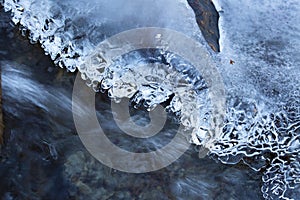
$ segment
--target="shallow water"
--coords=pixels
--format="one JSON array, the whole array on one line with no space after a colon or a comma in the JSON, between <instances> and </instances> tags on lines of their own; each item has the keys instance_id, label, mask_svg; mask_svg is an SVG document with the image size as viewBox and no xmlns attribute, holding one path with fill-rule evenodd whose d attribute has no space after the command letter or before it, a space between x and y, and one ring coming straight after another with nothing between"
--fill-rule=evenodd
<instances>
[{"instance_id":1,"label":"shallow water","mask_svg":"<svg viewBox=\"0 0 300 200\"><path fill-rule=\"evenodd\" d=\"M227 104L228 108L222 135L218 140L218 145L210 149L216 160L229 164L234 164L242 161L251 168L264 173L262 188L264 197L268 199L273 198L296 197L299 185L299 118L300 114L299 105L299 48L300 42L299 31L299 2L293 1L286 3L279 1L247 1L214 2L220 15L220 43L221 53L213 54L208 47L196 26L191 10L184 1L170 3L170 9L166 12L160 12L167 8L161 6L157 14L151 18L126 15L148 4L141 5L136 2L129 8L112 17L110 11L115 9L120 10L123 1L116 1L121 4L110 4L104 1L97 4L91 9L89 4L82 4L81 9L66 1L59 8L52 5L53 1L48 1L44 4L33 4L32 9L25 17L19 16L23 11L18 8L14 10L15 16L15 23L19 21L31 31L30 37L32 41L36 41L39 35L42 45L56 63L67 66L73 72L74 64L83 60L79 60L92 51L95 45L104 38L126 29L148 25L155 25L172 28L186 33L201 43L213 57L223 78L227 94ZM41 109L49 112L49 108L70 111L68 106L69 98L64 98L67 91L40 86L31 77L29 81L24 81L23 90L27 92L24 97L17 99L35 105ZM101 175L87 170L73 174L74 166L92 168L97 164L84 153L76 152L67 156L65 165L64 178L74 180L76 187L84 195L89 196L98 183L90 183L87 177ZM218 193L209 193L216 188L187 175L184 180L172 179L171 189L156 189L158 194L163 190L165 194L170 193L180 199L185 193L191 196L196 195L197 191L205 191L197 198L217 198ZM101 121L110 121L102 125L107 126L107 130L115 132L115 127L111 123L110 112L105 104L100 108L105 110L97 114ZM43 29L45 18L39 14L39 5L47 8L47 17L53 17L54 22L50 28ZM129 139L116 134L111 136L116 143L125 148L132 148ZM16 71L19 77L15 80L29 77L28 72ZM131 68L125 64L118 73L123 73L124 69L133 69L143 75L143 70ZM160 94L149 98L150 103L162 98L165 94ZM153 149L161 139L149 141L149 149ZM173 9L182 11L185 15L181 17L172 14ZM53 123L53 117L59 119L62 115L47 113ZM231 182L244 176L237 175L229 175ZM53 126L60 130L61 120L55 120ZM112 195L122 195L101 191L106 198ZM119 92L114 92L108 86L110 96L117 96ZM61 55L57 56L61 49L57 48L66 45L70 41ZM119 19L132 19L134 23L125 20L123 24L118 24ZM92 80L92 75L83 68L79 68ZM112 78L112 85L116 83L124 77ZM172 131L173 125L171 119L166 130ZM57 40L48 40L49 34L57 36ZM69 129L69 120L63 120L67 123L64 127L67 133ZM52 105L54 101L65 101L60 105ZM43 89L47 91L43 95L35 92ZM87 160L90 164L84 165L78 160ZM49 152L56 152L47 143ZM68 194L74 195L79 191L75 189ZM139 111L136 116L145 115L144 111ZM186 64L183 71L192 70ZM168 84L162 84L160 88L169 88ZM152 91L148 88L138 88L142 91ZM228 195L234 198L238 198L234 192ZM93 15L99 10L103 11L98 16ZM57 25L64 27L64 31L57 29ZM46 70L58 73L52 67ZM59 90L59 96L50 94ZM100 19L101 23L97 24L93 19ZM178 23L174 23L168 19L177 19ZM239 173L250 172L243 168ZM74 20L68 20L69 16L75 16ZM37 23L33 23L34 17L38 17ZM71 82L63 82L64 88ZM14 62L4 65L14 65L16 61L12 58ZM26 61L24 67L29 65L30 61ZM8 74L13 74L12 70L7 70ZM87 30L92 30L86 34L82 34ZM144 96L136 101L148 98ZM101 102L106 99L104 94ZM188 155L194 155L192 150ZM211 179L205 176L205 181ZM246 193L245 199L250 198ZM190 163L197 162L192 159ZM39 80L39 75L34 78ZM134 59L142 59L138 56ZM167 14L162 16L158 13ZM17 92L16 88L11 90ZM113 183L109 188L114 187ZM130 73L125 78L130 77ZM49 86L54 84L49 82Z\"/></svg>"},{"instance_id":2,"label":"shallow water","mask_svg":"<svg viewBox=\"0 0 300 200\"><path fill-rule=\"evenodd\" d=\"M119 172L104 166L97 161L85 150L76 133L73 122L71 110L71 95L74 78L74 74L63 72L53 65L49 59L37 45L32 45L25 39L21 37L17 29L4 27L1 31L1 38L5 45L1 46L2 55L1 60L3 95L3 105L5 125L5 144L1 152L1 183L0 191L2 199L147 199L151 198L160 199L222 199L231 198L236 199L261 198L259 189L260 185L260 174L254 172L245 166L241 165L231 166L226 166L206 158L199 160L195 150L191 149L175 163L165 169L150 173L137 175ZM122 135L117 126L111 123L112 118L108 99L105 95L97 97L102 102L96 105L104 112L98 112L100 120L114 139L114 134ZM9 22L8 16L2 12L1 22ZM124 146L133 145L132 141L127 141ZM145 112L139 111L138 115L144 116ZM242 188L244 192L242 196L238 193ZM155 140L153 146L161 145Z\"/></svg>"}]
</instances>

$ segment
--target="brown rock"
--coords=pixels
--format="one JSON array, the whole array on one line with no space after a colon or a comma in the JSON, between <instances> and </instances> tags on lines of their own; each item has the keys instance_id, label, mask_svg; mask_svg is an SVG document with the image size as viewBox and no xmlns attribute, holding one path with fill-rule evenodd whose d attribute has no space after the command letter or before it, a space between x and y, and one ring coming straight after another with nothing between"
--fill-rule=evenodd
<instances>
[{"instance_id":1,"label":"brown rock","mask_svg":"<svg viewBox=\"0 0 300 200\"><path fill-rule=\"evenodd\" d=\"M219 52L220 51L219 42L219 37L220 39L218 24L219 18L219 14L216 9L214 5L211 1L212 0L188 0L188 2L191 7L194 11L197 22L198 25L204 37L208 44L215 52Z\"/></svg>"}]
</instances>

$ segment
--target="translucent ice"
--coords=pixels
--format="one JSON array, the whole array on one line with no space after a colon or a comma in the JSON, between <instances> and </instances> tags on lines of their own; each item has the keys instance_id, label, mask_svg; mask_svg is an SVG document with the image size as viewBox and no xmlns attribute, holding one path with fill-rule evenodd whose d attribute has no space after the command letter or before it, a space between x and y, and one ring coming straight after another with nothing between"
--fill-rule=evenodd
<instances>
[{"instance_id":1,"label":"translucent ice","mask_svg":"<svg viewBox=\"0 0 300 200\"><path fill-rule=\"evenodd\" d=\"M220 42L221 52L217 55L213 55L225 84L227 93L227 112L222 134L215 146L210 149L211 155L224 163L234 164L242 161L253 169L264 173L262 192L266 199L283 198L295 198L299 195L300 169L299 164L300 136L300 52L300 2L296 0L285 1L275 0L239 0L223 1L213 0L220 15ZM58 65L72 71L87 71L81 75L96 90L108 90L110 97L117 101L123 97L129 97L137 104L152 109L155 105L169 100L169 110L178 114L182 124L189 128L199 140L199 144L205 140L207 124L205 119L211 116L205 81L193 69L188 63L178 63L180 59L165 51L153 56L154 62L148 60L139 52L132 52L108 67L100 55L94 55L90 66L81 65L85 57L90 54L98 43L111 36L122 31L138 27L153 26L170 28L187 34L206 46L197 26L191 9L185 1L162 0L148 1L106 0L100 1L68 0L64 1L50 0L45 1L25 0L4 0L3 4L5 9L12 12L12 19L15 24L19 24L23 34L29 36L31 42L38 42ZM94 76L95 69L101 72L98 78Z\"/></svg>"}]
</instances>

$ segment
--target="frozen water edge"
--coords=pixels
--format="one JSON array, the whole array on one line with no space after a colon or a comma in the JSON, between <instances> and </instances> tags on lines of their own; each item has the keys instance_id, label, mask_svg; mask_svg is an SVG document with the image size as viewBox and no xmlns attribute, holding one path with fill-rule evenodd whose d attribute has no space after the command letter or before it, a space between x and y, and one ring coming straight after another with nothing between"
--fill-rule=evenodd
<instances>
[{"instance_id":1,"label":"frozen water edge","mask_svg":"<svg viewBox=\"0 0 300 200\"><path fill-rule=\"evenodd\" d=\"M300 29L299 20L300 6L299 1L251 1L247 0L241 1L223 1L213 0L220 15L219 25L220 31L220 43L221 53L216 57L221 63L222 74L226 84L231 82L228 92L229 96L243 98L244 103L232 103L229 107L227 122L224 128L224 134L220 141L220 147L216 151L219 159L226 163L230 162L237 163L241 158L253 168L257 170L264 169L263 185L262 190L263 194L266 199L282 198L280 199L296 198L298 194L300 176L299 169L299 137L300 131L299 127L300 113L299 91L300 85L299 77L300 71L299 65ZM251 105L256 107L251 111ZM235 62L232 66L230 60Z\"/></svg>"},{"instance_id":2,"label":"frozen water edge","mask_svg":"<svg viewBox=\"0 0 300 200\"><path fill-rule=\"evenodd\" d=\"M299 63L299 25L299 4L296 0L283 3L279 1L246 1L241 2L235 1L225 2L219 2L217 8L220 12L221 53L215 57L219 62L219 68L222 73L228 92L228 113L224 130L224 135L220 139L219 144L212 152L219 156L220 160L225 163L237 163L242 159L256 170L263 168L265 172L263 190L265 198L291 196L289 188L299 181L299 77L299 67L296 63ZM74 66L82 61L80 55L87 55L93 48L95 44L85 41L86 35L80 34L90 27L85 27L81 30L76 27L76 23L83 23L95 16L88 15L84 17L87 13L79 12L75 6L66 1L62 4L68 8L63 14L73 16L82 16L67 24L62 24L60 20L56 20L54 28L49 30L59 30L60 34L42 44L56 62L61 65ZM31 38L34 42L39 36L39 29L34 29L34 19L28 18L19 21L32 32ZM107 28L107 24L112 23L108 29L110 33L121 31L125 27L134 27L133 24L120 25L112 22L107 18L107 23L99 24L100 28ZM89 31L90 37L99 38L105 37L95 33ZM23 8L15 8L16 20ZM48 4L42 5L36 4L38 14L41 6L52 7ZM43 22L40 27L44 28L45 19L41 17L37 22ZM54 10L49 10L49 16L55 12L60 10L57 6ZM79 5L84 11L91 5ZM67 31L69 35L62 34L61 30ZM235 61L234 65L229 64L230 59ZM118 26L119 30L114 30L113 26ZM49 35L44 34L48 40ZM71 71L76 68L69 67ZM24 3L24 7L30 7ZM68 20L58 14L64 20ZM49 31L50 36L54 32ZM197 30L192 28L186 30ZM61 54L59 58L57 51ZM192 15L188 16L192 20Z\"/></svg>"},{"instance_id":3,"label":"frozen water edge","mask_svg":"<svg viewBox=\"0 0 300 200\"><path fill-rule=\"evenodd\" d=\"M16 24L20 23L24 30L24 34L29 31L29 39L33 42L40 42L46 53L50 53L51 59L61 67L65 66L68 70L73 71L83 62L83 57L89 54L97 44L106 38L123 31L135 28L150 26L154 26L175 29L196 38L203 44L205 43L193 19L193 11L188 7L186 2L182 1L177 2L168 0L168 2L159 0L147 3L135 0L131 2L129 7L126 0L103 1L92 1L78 0L75 5L73 1L58 1L54 0L38 1L21 0L19 1L7 0L3 2L6 11L11 11L13 15L12 21ZM159 4L167 4L168 8L164 8Z\"/></svg>"},{"instance_id":4,"label":"frozen water edge","mask_svg":"<svg viewBox=\"0 0 300 200\"><path fill-rule=\"evenodd\" d=\"M125 6L126 1L121 0L117 0L113 2L109 1L93 2L93 6L85 1L80 1L76 2L76 7L72 2L66 1L62 2L48 1L43 2L27 1L19 1L15 4L14 1L4 1L5 10L11 10L13 14L13 22L22 26L24 32L29 31L29 37L32 42L39 41L44 49L59 66L66 66L68 70L73 71L82 64L85 56L90 54L97 43L106 37L127 29L148 26L154 26L170 28L183 32L203 43L203 39L195 22L192 10L187 6L187 2L176 2L172 1L168 2L168 7L163 8L158 4L167 3L158 0L149 4L144 2L136 1L131 1L130 6ZM193 78L189 77L186 79L191 79L189 84L185 85L181 85L182 91L178 92L172 91L175 95L170 105L170 109L176 112L181 111L181 122L188 128L194 129L196 133L204 142L208 131L201 131L202 135L198 135L199 129L203 130L207 130L206 124L207 116L202 116L199 119L199 111L194 109L194 114L190 113L191 108L208 107L209 102L203 104L203 97L196 95L196 92L191 89L201 86L203 80L197 80L198 75L194 73ZM130 89L136 91L128 85L130 81L135 81L133 77L127 76L131 73L126 71L128 67L122 66L125 68L115 74L109 72L117 69L104 70L105 76L97 81L102 83L102 88L107 89L111 92L113 87L116 92L110 95L119 97L121 90L113 86L120 84L115 80L110 81L111 83L107 83L111 76L117 76L122 79L123 73L128 74L122 80L129 79L131 80L122 81L122 87L127 84L124 90ZM170 94L167 89L169 86L164 82L162 86L150 84L151 87L157 89L163 88L162 92L157 92L151 91L150 87L138 88L141 92L150 94L151 98L147 99L145 95L139 92L140 97L134 99L138 103L142 98L146 101L152 101L147 105L150 109L157 104L166 100ZM83 78L94 81L92 69L87 69L79 67L79 71L83 72ZM142 67L139 71L142 77L147 77ZM196 81L198 85L188 85ZM183 68L189 68L188 66L182 65ZM181 97L176 96L177 92ZM39 10L43 10L42 15ZM176 86L171 88L180 88ZM208 97L205 94L201 96ZM199 123L204 125L199 126Z\"/></svg>"}]
</instances>

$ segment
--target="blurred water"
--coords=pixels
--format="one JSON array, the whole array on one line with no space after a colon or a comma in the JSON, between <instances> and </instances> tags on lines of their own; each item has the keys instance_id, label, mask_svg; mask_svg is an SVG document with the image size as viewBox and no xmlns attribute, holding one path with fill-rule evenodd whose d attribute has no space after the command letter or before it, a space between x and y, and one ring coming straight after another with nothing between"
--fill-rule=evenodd
<instances>
[{"instance_id":1,"label":"blurred water","mask_svg":"<svg viewBox=\"0 0 300 200\"><path fill-rule=\"evenodd\" d=\"M242 161L255 170L264 172L262 189L265 199L291 197L296 198L299 187L299 130L300 113L299 50L300 43L299 30L299 14L300 6L298 0L286 2L265 0L261 1L237 1L233 0L224 2L214 1L220 14L220 43L221 51L218 55L212 54L222 75L227 91L227 104L228 108L222 136L216 148L211 150L216 159L226 163L238 163ZM75 66L82 62L82 57L89 54L98 43L106 37L127 29L145 26L159 26L172 28L183 32L196 39L202 44L207 47L194 21L192 11L184 1L171 1L165 6L159 6L163 3L157 0L155 6L144 2L133 1L130 7L122 0L112 2L104 1L91 2L79 1L75 3L67 1L62 2L48 1L21 1L16 4L12 1L5 1L5 7L14 13L13 21L24 26L22 29L25 36L27 28L31 31L29 37L32 42L39 40L45 50L58 65L65 66L71 71L75 71ZM192 178L187 178L183 183L179 181L176 187L181 191L186 191L186 184L190 190L186 192L192 197L201 186L210 191L215 188L198 182ZM73 158L86 159L84 155L79 154ZM36 100L32 103L43 106L40 100ZM32 98L40 95L28 91ZM45 103L48 99L63 100L52 97L46 97ZM74 176L67 169L69 178ZM29 85L34 83L30 83L23 89L29 89ZM176 193L179 198L181 193ZM41 7L44 8L41 14Z\"/></svg>"},{"instance_id":2,"label":"blurred water","mask_svg":"<svg viewBox=\"0 0 300 200\"><path fill-rule=\"evenodd\" d=\"M2 199L154 199L226 199L230 198L234 199L261 198L259 189L260 181L260 174L254 172L244 165L226 166L207 158L199 159L196 151L192 149L172 165L159 171L141 175L123 173L105 167L96 160L87 152L77 136L73 122L71 110L71 97L74 75L58 70L36 45L31 45L13 29L6 29L1 29L1 38L6 45L0 47L6 56L1 57L4 118L6 127L5 132L5 144L1 152L0 175L1 179L0 186L0 194ZM113 121L107 94L98 93L97 100L98 119L114 143L124 148L135 151L143 151L164 145L160 138L164 138L166 134L162 134L155 140L145 141L139 146L136 140L132 140L122 133ZM165 133L179 126L170 119L165 129ZM133 113L137 117L147 120L145 111L140 110ZM243 196L239 193L242 188L244 192ZM6 16L1 13L2 19Z\"/></svg>"}]
</instances>

